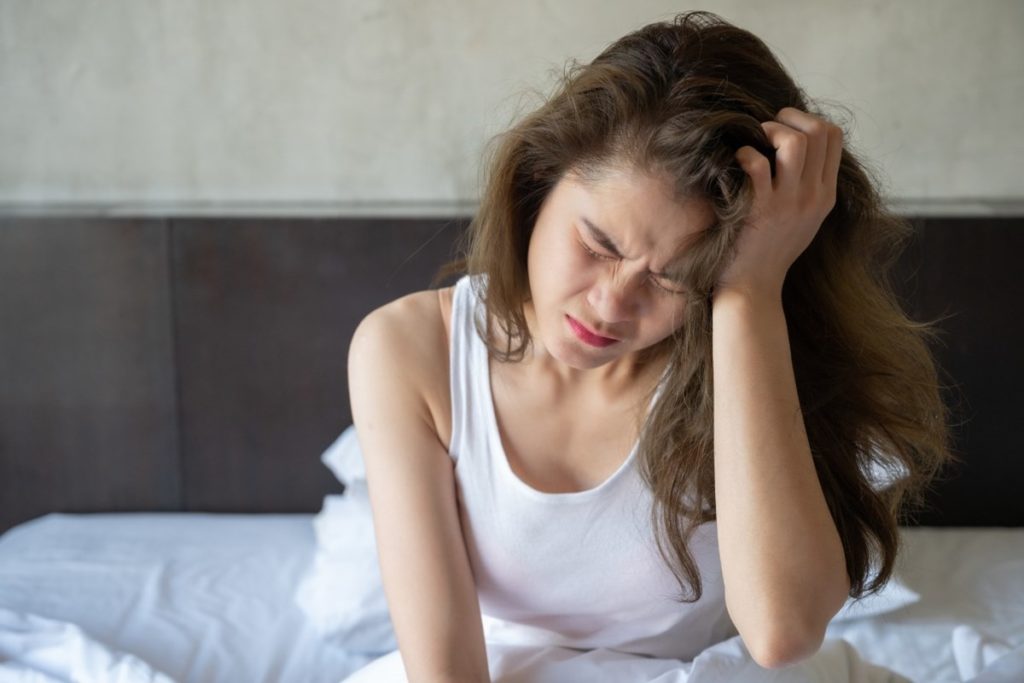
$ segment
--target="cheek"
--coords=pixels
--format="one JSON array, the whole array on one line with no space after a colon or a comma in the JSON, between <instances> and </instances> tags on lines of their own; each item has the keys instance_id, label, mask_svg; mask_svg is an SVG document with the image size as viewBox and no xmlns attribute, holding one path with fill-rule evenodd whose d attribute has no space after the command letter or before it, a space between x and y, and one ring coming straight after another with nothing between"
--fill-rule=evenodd
<instances>
[{"instance_id":1,"label":"cheek","mask_svg":"<svg viewBox=\"0 0 1024 683\"><path fill-rule=\"evenodd\" d=\"M682 327L686 318L687 306L686 302L681 304L678 304L673 307L673 313L670 319L668 334L672 334Z\"/></svg>"},{"instance_id":2,"label":"cheek","mask_svg":"<svg viewBox=\"0 0 1024 683\"><path fill-rule=\"evenodd\" d=\"M671 335L683 324L684 320L686 305L675 301L671 301L658 306L653 317L650 329L652 336L657 337L659 341Z\"/></svg>"},{"instance_id":3,"label":"cheek","mask_svg":"<svg viewBox=\"0 0 1024 683\"><path fill-rule=\"evenodd\" d=\"M598 266L592 258L581 252L580 248L574 248L576 245L571 245L566 251L563 261L566 265L565 268L568 276L575 281L587 280L591 279L596 272Z\"/></svg>"},{"instance_id":4,"label":"cheek","mask_svg":"<svg viewBox=\"0 0 1024 683\"><path fill-rule=\"evenodd\" d=\"M578 282L582 281L591 282L600 277L601 273L609 267L608 261L598 259L589 254L575 235L571 235L566 238L561 248L562 258L566 272L573 280Z\"/></svg>"},{"instance_id":5,"label":"cheek","mask_svg":"<svg viewBox=\"0 0 1024 683\"><path fill-rule=\"evenodd\" d=\"M570 240L564 240L550 241L542 246L543 250L535 256L531 255L531 275L549 291L553 293L557 292L564 296L576 293L593 279L595 263Z\"/></svg>"}]
</instances>

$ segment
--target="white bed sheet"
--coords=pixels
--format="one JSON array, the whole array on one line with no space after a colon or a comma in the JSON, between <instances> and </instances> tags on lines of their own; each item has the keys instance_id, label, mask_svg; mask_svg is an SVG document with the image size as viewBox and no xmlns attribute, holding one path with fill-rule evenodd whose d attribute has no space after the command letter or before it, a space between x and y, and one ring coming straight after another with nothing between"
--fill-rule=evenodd
<instances>
[{"instance_id":1,"label":"white bed sheet","mask_svg":"<svg viewBox=\"0 0 1024 683\"><path fill-rule=\"evenodd\" d=\"M0 538L0 608L77 624L85 634L116 651L135 656L179 682L340 681L370 659L323 642L294 601L295 591L311 561L315 545L311 515L222 515L187 513L51 514L15 528ZM954 651L954 629L974 629L1014 648L1024 648L1024 529L910 529L903 530L906 546L899 570L905 583L922 596L920 602L883 616L832 624L828 636L851 642L863 660L886 667L918 683L958 683L963 680Z\"/></svg>"},{"instance_id":2,"label":"white bed sheet","mask_svg":"<svg viewBox=\"0 0 1024 683\"><path fill-rule=\"evenodd\" d=\"M953 645L954 630L975 630L1015 649L1024 648L1024 528L914 528L903 528L904 549L898 561L898 571L905 584L921 596L920 601L894 612L869 619L831 624L828 634L851 642L865 660L888 668L921 683L960 683L964 678L960 675ZM1007 679L1009 683L1024 683L1024 673L1018 679Z\"/></svg>"},{"instance_id":3,"label":"white bed sheet","mask_svg":"<svg viewBox=\"0 0 1024 683\"><path fill-rule=\"evenodd\" d=\"M51 514L13 528L0 538L0 608L78 624L85 635L115 651L132 654L178 682L215 683L302 681L335 683L370 659L323 643L294 601L294 590L310 563L315 546L311 515L241 515L182 513L81 514Z\"/></svg>"}]
</instances>

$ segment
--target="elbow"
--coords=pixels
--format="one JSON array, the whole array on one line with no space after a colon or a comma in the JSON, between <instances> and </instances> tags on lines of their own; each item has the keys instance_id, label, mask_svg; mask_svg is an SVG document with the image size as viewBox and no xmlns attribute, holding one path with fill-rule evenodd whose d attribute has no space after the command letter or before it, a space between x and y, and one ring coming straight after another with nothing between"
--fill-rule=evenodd
<instances>
[{"instance_id":1,"label":"elbow","mask_svg":"<svg viewBox=\"0 0 1024 683\"><path fill-rule=\"evenodd\" d=\"M777 626L762 630L760 635L745 642L752 659L761 667L767 669L778 669L799 663L817 652L824 641L824 629L783 628Z\"/></svg>"},{"instance_id":2,"label":"elbow","mask_svg":"<svg viewBox=\"0 0 1024 683\"><path fill-rule=\"evenodd\" d=\"M802 604L792 597L779 601L771 605L761 605L759 609L742 613L742 620L734 619L744 643L752 659L760 666L767 669L778 669L796 664L810 657L819 651L824 641L829 621L843 603L849 590L849 580L839 583L843 590L835 589L831 597L817 599L811 604ZM820 595L816 592L809 591L813 595Z\"/></svg>"}]
</instances>

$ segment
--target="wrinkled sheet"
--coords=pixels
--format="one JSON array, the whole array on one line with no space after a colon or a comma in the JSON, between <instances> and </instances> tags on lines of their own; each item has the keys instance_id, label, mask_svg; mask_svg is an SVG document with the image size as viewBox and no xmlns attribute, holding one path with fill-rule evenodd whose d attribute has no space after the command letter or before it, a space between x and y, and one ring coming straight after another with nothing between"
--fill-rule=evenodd
<instances>
[{"instance_id":1,"label":"wrinkled sheet","mask_svg":"<svg viewBox=\"0 0 1024 683\"><path fill-rule=\"evenodd\" d=\"M755 664L738 636L708 648L691 662L643 657L602 649L583 651L566 648L541 648L488 643L488 662L492 683L563 683L579 681L590 683L905 683L909 679L864 661L848 642L837 640L826 642L817 654L799 664L778 669L765 669ZM400 655L397 651L379 659L345 679L344 683L408 683Z\"/></svg>"},{"instance_id":2,"label":"wrinkled sheet","mask_svg":"<svg viewBox=\"0 0 1024 683\"><path fill-rule=\"evenodd\" d=\"M1024 528L909 528L901 530L905 548L898 562L899 574L908 587L920 595L920 600L894 612L862 620L852 620L830 625L827 637L850 641L866 660L892 669L918 683L961 683L978 674L961 675L960 665L968 655L966 648L954 648L954 634L978 631L1001 652L1024 646ZM1024 677L1005 679L1010 683L1024 683Z\"/></svg>"},{"instance_id":3,"label":"wrinkled sheet","mask_svg":"<svg viewBox=\"0 0 1024 683\"><path fill-rule=\"evenodd\" d=\"M171 679L135 656L114 650L87 635L77 625L0 608L0 683L16 683L79 681L103 681L109 683L174 683Z\"/></svg>"},{"instance_id":4,"label":"wrinkled sheet","mask_svg":"<svg viewBox=\"0 0 1024 683\"><path fill-rule=\"evenodd\" d=\"M985 631L969 626L960 626L954 629L952 643L954 656L961 679L973 683L985 683L1024 682L1024 644L1012 646L1006 641Z\"/></svg>"},{"instance_id":5,"label":"wrinkled sheet","mask_svg":"<svg viewBox=\"0 0 1024 683\"><path fill-rule=\"evenodd\" d=\"M108 649L113 662L119 653L130 656L179 683L275 683L289 681L334 683L372 658L326 646L294 602L294 591L310 562L315 547L310 515L240 515L185 513L125 513L83 515L51 514L13 528L0 538L0 605L11 620L0 628L0 641L15 638L18 629L35 629L39 638L52 640L57 633L28 618L16 628L10 614L28 615L77 625L65 633L65 647L56 647L47 655L72 664L82 644L93 643L92 651L103 657L97 645ZM63 680L106 683L117 678L84 675ZM29 677L23 672L15 681L49 679ZM9 674L17 664L7 660Z\"/></svg>"},{"instance_id":6,"label":"wrinkled sheet","mask_svg":"<svg viewBox=\"0 0 1024 683\"><path fill-rule=\"evenodd\" d=\"M311 515L208 515L192 513L131 513L90 515L51 514L15 528L0 538L0 625L0 681L142 681L188 683L299 681L335 683L354 673L352 681L404 681L397 651L378 660L325 643L294 601L296 588L310 565L315 543ZM763 670L747 658L738 638L714 646L692 663L634 657L608 650L590 651L489 644L488 655L496 683L591 682L712 683L721 679L760 682L909 680L918 683L1021 683L1024 674L1024 529L904 529L905 550L899 568L901 577L921 599L891 612L832 624L820 653L795 669ZM82 658L100 674L65 675L59 668ZM29 644L57 660L25 659ZM375 667L382 677L366 678Z\"/></svg>"}]
</instances>

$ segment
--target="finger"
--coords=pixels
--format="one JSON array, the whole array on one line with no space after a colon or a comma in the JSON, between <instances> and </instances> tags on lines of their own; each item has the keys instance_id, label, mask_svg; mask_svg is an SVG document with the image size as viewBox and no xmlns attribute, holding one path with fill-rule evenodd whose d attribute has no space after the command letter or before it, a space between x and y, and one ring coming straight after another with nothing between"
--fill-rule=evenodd
<instances>
[{"instance_id":1,"label":"finger","mask_svg":"<svg viewBox=\"0 0 1024 683\"><path fill-rule=\"evenodd\" d=\"M771 170L769 160L752 146L743 146L736 151L735 156L740 166L751 178L756 196L766 196L772 192Z\"/></svg>"},{"instance_id":2,"label":"finger","mask_svg":"<svg viewBox=\"0 0 1024 683\"><path fill-rule=\"evenodd\" d=\"M833 129L829 131L829 136L828 149L823 170L822 181L827 187L835 188L837 184L843 146L843 130L837 126L833 126Z\"/></svg>"},{"instance_id":3,"label":"finger","mask_svg":"<svg viewBox=\"0 0 1024 683\"><path fill-rule=\"evenodd\" d=\"M776 149L776 173L774 185L776 189L783 187L793 187L799 184L802 174L805 161L807 138L803 133L784 124L773 121L768 121L761 124L771 145Z\"/></svg>"},{"instance_id":4,"label":"finger","mask_svg":"<svg viewBox=\"0 0 1024 683\"><path fill-rule=\"evenodd\" d=\"M777 113L776 120L803 133L807 140L806 154L801 177L802 181L818 183L822 182L823 174L829 142L829 130L833 125L816 116L792 107L785 107Z\"/></svg>"}]
</instances>

